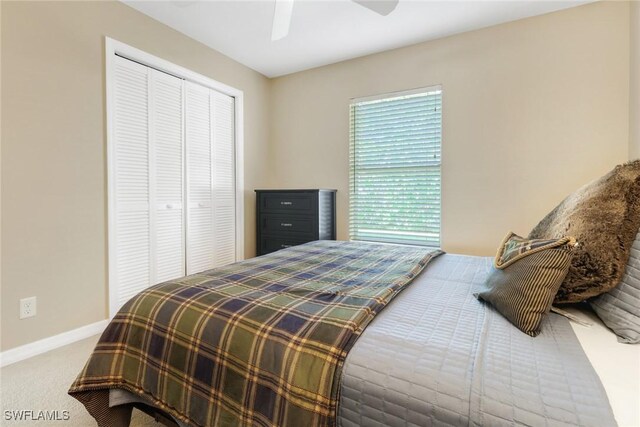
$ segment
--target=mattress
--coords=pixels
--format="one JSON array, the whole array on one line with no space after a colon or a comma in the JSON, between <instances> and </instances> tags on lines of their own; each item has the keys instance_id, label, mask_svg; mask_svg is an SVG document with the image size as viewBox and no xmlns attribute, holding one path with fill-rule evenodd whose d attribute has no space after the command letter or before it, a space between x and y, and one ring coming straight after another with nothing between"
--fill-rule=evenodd
<instances>
[{"instance_id":1,"label":"mattress","mask_svg":"<svg viewBox=\"0 0 640 427\"><path fill-rule=\"evenodd\" d=\"M588 325L571 322L572 327L583 349L602 382L607 394L617 421L620 426L631 427L640 427L640 344L627 344L619 342L615 334L605 326L589 306L566 309L572 314L589 323Z\"/></svg>"},{"instance_id":2,"label":"mattress","mask_svg":"<svg viewBox=\"0 0 640 427\"><path fill-rule=\"evenodd\" d=\"M473 425L510 426L519 425L554 426L610 426L616 423L604 389L566 318L553 314L546 317L539 337L532 338L518 330L491 308L476 300L472 295L483 282L491 267L491 258L445 255L438 258L371 323L358 340L345 361L343 372L338 422L341 427L370 426L450 426Z\"/></svg>"}]
</instances>

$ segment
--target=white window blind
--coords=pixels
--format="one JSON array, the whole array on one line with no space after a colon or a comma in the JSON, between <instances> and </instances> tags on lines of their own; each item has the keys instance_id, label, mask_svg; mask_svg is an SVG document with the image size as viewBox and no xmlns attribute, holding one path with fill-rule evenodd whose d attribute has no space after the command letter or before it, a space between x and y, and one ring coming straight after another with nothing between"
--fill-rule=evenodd
<instances>
[{"instance_id":1,"label":"white window blind","mask_svg":"<svg viewBox=\"0 0 640 427\"><path fill-rule=\"evenodd\" d=\"M441 150L442 92L439 86L419 90L353 100L350 110L350 239L357 240L440 247L441 192Z\"/></svg>"}]
</instances>

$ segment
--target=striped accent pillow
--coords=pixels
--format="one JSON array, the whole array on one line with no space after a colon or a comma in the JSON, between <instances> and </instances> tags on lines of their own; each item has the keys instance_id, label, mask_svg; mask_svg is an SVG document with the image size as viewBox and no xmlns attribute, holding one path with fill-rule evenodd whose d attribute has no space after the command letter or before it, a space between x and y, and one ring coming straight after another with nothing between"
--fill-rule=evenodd
<instances>
[{"instance_id":1,"label":"striped accent pillow","mask_svg":"<svg viewBox=\"0 0 640 427\"><path fill-rule=\"evenodd\" d=\"M550 311L554 298L570 267L575 240L571 236L553 240L525 239L513 233L509 233L500 246L494 262L494 268L485 283L484 288L474 296L489 303L519 329L531 336L538 335L543 317Z\"/></svg>"}]
</instances>

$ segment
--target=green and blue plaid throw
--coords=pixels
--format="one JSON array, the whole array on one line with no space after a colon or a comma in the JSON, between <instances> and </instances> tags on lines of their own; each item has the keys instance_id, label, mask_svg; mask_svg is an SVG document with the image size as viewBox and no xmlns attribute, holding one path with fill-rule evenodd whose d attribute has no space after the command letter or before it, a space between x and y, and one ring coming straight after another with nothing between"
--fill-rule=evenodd
<instances>
[{"instance_id":1,"label":"green and blue plaid throw","mask_svg":"<svg viewBox=\"0 0 640 427\"><path fill-rule=\"evenodd\" d=\"M425 248L336 241L317 241L157 285L142 292L125 304L105 330L84 369L68 391L85 405L95 417L98 411L90 408L91 393L120 387L143 397L179 420L195 426L330 426L335 424L341 368L349 350L367 325L440 251Z\"/></svg>"}]
</instances>

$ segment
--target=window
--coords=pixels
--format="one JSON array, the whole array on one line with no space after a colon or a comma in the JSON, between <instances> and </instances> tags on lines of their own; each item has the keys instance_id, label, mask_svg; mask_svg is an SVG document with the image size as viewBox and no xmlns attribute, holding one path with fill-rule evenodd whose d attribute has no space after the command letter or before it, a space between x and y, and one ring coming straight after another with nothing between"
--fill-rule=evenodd
<instances>
[{"instance_id":1,"label":"window","mask_svg":"<svg viewBox=\"0 0 640 427\"><path fill-rule=\"evenodd\" d=\"M350 111L350 239L357 240L440 247L441 189L441 151L442 93L439 86L412 91L352 100Z\"/></svg>"}]
</instances>

